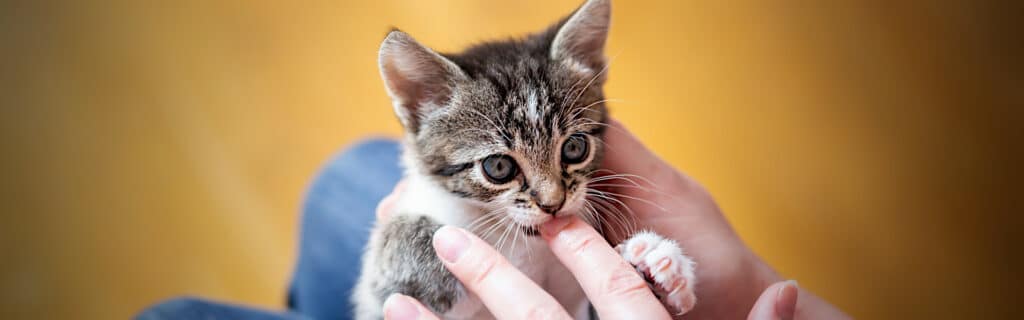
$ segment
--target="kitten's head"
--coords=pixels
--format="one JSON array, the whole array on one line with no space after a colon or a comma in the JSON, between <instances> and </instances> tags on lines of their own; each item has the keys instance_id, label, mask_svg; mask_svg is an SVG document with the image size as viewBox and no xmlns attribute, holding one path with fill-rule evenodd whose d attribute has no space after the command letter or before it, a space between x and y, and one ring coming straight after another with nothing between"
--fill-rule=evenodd
<instances>
[{"instance_id":1,"label":"kitten's head","mask_svg":"<svg viewBox=\"0 0 1024 320\"><path fill-rule=\"evenodd\" d=\"M589 0L569 17L545 31L521 39L479 44L458 54L437 54L401 31L391 31L380 48L380 70L397 115L406 132L407 165L420 174L431 177L453 194L487 204L490 209L507 215L520 226L533 227L557 215L576 214L583 205L589 178L598 168L603 150L601 140L606 114L602 89L606 64L603 52L609 27L610 5L608 0Z\"/></svg>"}]
</instances>

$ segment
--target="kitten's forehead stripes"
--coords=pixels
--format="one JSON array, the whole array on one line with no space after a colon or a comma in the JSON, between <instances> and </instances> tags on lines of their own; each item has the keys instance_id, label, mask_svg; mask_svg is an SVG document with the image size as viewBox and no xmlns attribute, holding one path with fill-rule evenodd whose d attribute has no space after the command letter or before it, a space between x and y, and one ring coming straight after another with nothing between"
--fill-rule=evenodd
<instances>
[{"instance_id":1,"label":"kitten's forehead stripes","mask_svg":"<svg viewBox=\"0 0 1024 320\"><path fill-rule=\"evenodd\" d=\"M424 170L456 195L486 202L507 191L528 192L533 185L550 187L551 182L560 180L562 188L578 184L581 175L599 164L596 160L582 167L568 167L561 164L561 144L568 135L579 132L600 135L601 129L605 114L602 89L603 79L593 75L583 75L571 66L552 58L550 47L563 21L545 31L521 39L483 43L456 54L440 54L458 68L462 76L451 100L445 108L427 117L422 130L412 137ZM513 190L481 181L476 166L479 161L490 154L515 154L523 176Z\"/></svg>"}]
</instances>

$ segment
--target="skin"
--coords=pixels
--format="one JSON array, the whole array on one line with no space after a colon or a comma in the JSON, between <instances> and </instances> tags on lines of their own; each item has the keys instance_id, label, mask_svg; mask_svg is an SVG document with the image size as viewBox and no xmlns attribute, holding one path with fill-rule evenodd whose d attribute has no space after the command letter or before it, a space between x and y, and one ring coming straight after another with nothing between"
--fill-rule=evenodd
<instances>
[{"instance_id":1,"label":"skin","mask_svg":"<svg viewBox=\"0 0 1024 320\"><path fill-rule=\"evenodd\" d=\"M844 319L850 318L832 305L796 285L796 281L786 281L751 251L735 233L708 192L694 180L673 168L645 147L617 121L612 120L603 140L608 146L603 167L617 173L626 173L648 178L658 192L637 188L610 188L609 190L629 197L620 197L634 212L639 225L679 242L698 263L698 302L696 308L686 315L687 319ZM575 216L563 216L545 223L541 228L541 235L557 258L573 273L602 319L672 319L671 315L650 291L642 278L607 242L618 243L623 239L606 239L589 225ZM434 246L444 264L468 289L480 297L486 307L500 319L570 319L569 314L553 298L516 269L488 244L467 231L453 227L443 227L434 234ZM419 302L407 296L396 294L388 298L384 306L386 319L440 319ZM400 182L394 194L385 198L378 208L378 218L385 219L403 186ZM516 297L517 304L506 304L508 297ZM655 206L631 197L653 202Z\"/></svg>"}]
</instances>

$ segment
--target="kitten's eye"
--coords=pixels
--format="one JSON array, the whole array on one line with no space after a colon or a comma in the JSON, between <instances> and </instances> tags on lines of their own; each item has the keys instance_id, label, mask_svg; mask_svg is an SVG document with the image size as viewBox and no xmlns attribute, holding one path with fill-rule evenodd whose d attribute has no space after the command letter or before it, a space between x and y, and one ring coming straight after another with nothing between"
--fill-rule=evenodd
<instances>
[{"instance_id":1,"label":"kitten's eye","mask_svg":"<svg viewBox=\"0 0 1024 320\"><path fill-rule=\"evenodd\" d=\"M485 175L492 183L499 184L508 183L516 177L518 167L514 159L506 155L492 155L485 158L482 162L482 168Z\"/></svg>"},{"instance_id":2,"label":"kitten's eye","mask_svg":"<svg viewBox=\"0 0 1024 320\"><path fill-rule=\"evenodd\" d=\"M588 156L588 142L586 138L583 134L572 134L563 144L561 154L563 163L568 164L574 164L582 162Z\"/></svg>"}]
</instances>

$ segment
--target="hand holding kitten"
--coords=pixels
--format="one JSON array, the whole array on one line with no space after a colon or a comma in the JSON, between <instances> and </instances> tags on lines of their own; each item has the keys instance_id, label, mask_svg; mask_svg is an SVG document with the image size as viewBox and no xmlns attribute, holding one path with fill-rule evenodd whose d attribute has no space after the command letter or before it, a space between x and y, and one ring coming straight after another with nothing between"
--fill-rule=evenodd
<instances>
[{"instance_id":1,"label":"hand holding kitten","mask_svg":"<svg viewBox=\"0 0 1024 320\"><path fill-rule=\"evenodd\" d=\"M707 192L693 180L678 172L647 149L619 123L612 120L605 140L611 147L605 167L621 173L631 173L654 179L668 197L651 199L669 211L649 210L642 203L636 203L637 217L642 227L653 229L683 244L702 263L699 294L703 302L687 317L693 319L714 318L783 319L792 319L798 314L815 318L845 318L842 312L806 291L798 291L794 282L784 281L745 246L734 233ZM553 220L543 226L541 235L561 262L566 265L580 283L599 315L606 319L639 318L646 319L670 319L670 314L650 291L642 277L589 225L573 216ZM446 267L498 317L504 319L521 319L546 318L569 319L569 314L547 293L515 269L496 251L471 233L452 227L444 227L434 234L434 245ZM408 296L394 295L385 302L385 314L387 319L438 319L429 309ZM394 198L390 196L382 201L378 211L379 218L386 219ZM650 199L652 194L639 194L635 189L632 195Z\"/></svg>"},{"instance_id":2,"label":"hand holding kitten","mask_svg":"<svg viewBox=\"0 0 1024 320\"><path fill-rule=\"evenodd\" d=\"M604 319L671 319L670 313L654 295L640 275L591 227L574 215L550 221L542 227L541 234L557 257L568 267L583 287L599 316ZM445 265L470 291L477 295L488 309L500 319L571 319L568 312L550 295L517 270L499 253L473 234L454 227L443 227L434 234L434 246ZM796 287L788 282L781 282L768 288L758 301L758 308L752 311L748 319L793 319L796 301ZM441 319L421 303L405 295L394 294L384 304L384 319ZM385 197L377 212L385 219L391 204ZM516 303L508 303L513 298Z\"/></svg>"},{"instance_id":3,"label":"hand holding kitten","mask_svg":"<svg viewBox=\"0 0 1024 320\"><path fill-rule=\"evenodd\" d=\"M832 305L804 289L799 291L799 304L794 308L766 303L766 299L787 296L784 302L789 305L789 294L796 300L795 288L795 282L787 282L746 246L732 228L708 191L695 180L674 168L647 148L618 121L611 119L604 138L607 148L603 168L616 173L642 177L658 191L652 192L649 188L612 187L610 191L621 195L620 200L633 210L639 226L677 241L700 266L697 275L699 304L687 314L687 319L738 319L747 315L752 319L761 319L772 310L794 310L796 318L819 319L846 319L850 318ZM622 240L611 237L609 241L617 244Z\"/></svg>"}]
</instances>

